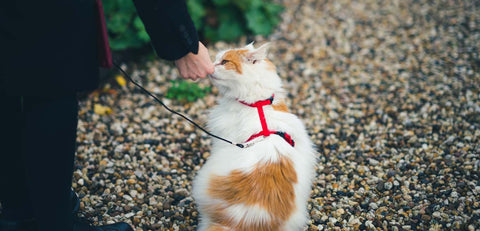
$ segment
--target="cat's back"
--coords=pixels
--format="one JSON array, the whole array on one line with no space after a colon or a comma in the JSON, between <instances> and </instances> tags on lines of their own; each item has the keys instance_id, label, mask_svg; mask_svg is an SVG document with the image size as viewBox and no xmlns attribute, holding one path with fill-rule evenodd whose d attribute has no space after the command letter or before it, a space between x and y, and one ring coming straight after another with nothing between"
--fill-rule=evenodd
<instances>
[{"instance_id":1,"label":"cat's back","mask_svg":"<svg viewBox=\"0 0 480 231\"><path fill-rule=\"evenodd\" d=\"M283 137L273 134L267 137L261 137L255 138L247 142L252 136L262 130L262 126L256 109L247 107L236 102L228 101L221 101L211 112L209 116L208 127L214 133L233 141L233 142L246 144L255 143L249 147L242 149L218 140L213 140L211 155L202 170L212 172L222 175L228 174L233 170L251 170L263 162L274 162L282 160L288 160L292 162L292 166L299 171L312 171L312 167L316 160L314 147L302 122L298 117L282 107L280 110L272 105L264 109L265 116L267 125L269 129L287 134L293 139L294 146L286 141Z\"/></svg>"}]
</instances>

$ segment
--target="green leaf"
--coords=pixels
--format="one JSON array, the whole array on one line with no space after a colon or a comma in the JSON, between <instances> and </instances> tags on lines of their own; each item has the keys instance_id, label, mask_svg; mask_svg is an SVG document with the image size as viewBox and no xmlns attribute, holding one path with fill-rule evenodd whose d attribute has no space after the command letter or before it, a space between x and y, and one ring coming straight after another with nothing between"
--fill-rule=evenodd
<instances>
[{"instance_id":1,"label":"green leaf","mask_svg":"<svg viewBox=\"0 0 480 231\"><path fill-rule=\"evenodd\" d=\"M205 93L210 92L210 88L204 87L206 88L201 88L201 87L194 83L183 80L178 80L180 81L171 81L171 86L168 91L166 95L167 98L179 100L186 100L191 102L196 100L205 96Z\"/></svg>"},{"instance_id":2,"label":"green leaf","mask_svg":"<svg viewBox=\"0 0 480 231\"><path fill-rule=\"evenodd\" d=\"M285 8L281 5L273 3L267 3L269 4L264 4L263 6L266 12L272 17L280 17L280 15L279 15L284 9Z\"/></svg>"},{"instance_id":3,"label":"green leaf","mask_svg":"<svg viewBox=\"0 0 480 231\"><path fill-rule=\"evenodd\" d=\"M188 0L187 3L188 10L191 17L197 29L198 28L202 28L203 24L203 19L206 14L205 8L201 1L195 0Z\"/></svg>"},{"instance_id":4,"label":"green leaf","mask_svg":"<svg viewBox=\"0 0 480 231\"><path fill-rule=\"evenodd\" d=\"M273 27L272 23L269 20L265 15L261 9L262 8L253 8L246 12L247 27L255 34L257 34L266 35L270 33Z\"/></svg>"},{"instance_id":5,"label":"green leaf","mask_svg":"<svg viewBox=\"0 0 480 231\"><path fill-rule=\"evenodd\" d=\"M243 19L241 14L238 10L233 7L226 7L219 10L219 16L218 14L220 24L217 30L217 36L218 40L224 40L231 41L245 34L246 30Z\"/></svg>"},{"instance_id":6,"label":"green leaf","mask_svg":"<svg viewBox=\"0 0 480 231\"><path fill-rule=\"evenodd\" d=\"M205 26L204 31L204 35L207 39L215 41L219 40L218 39L218 33L217 29L214 28L209 26Z\"/></svg>"},{"instance_id":7,"label":"green leaf","mask_svg":"<svg viewBox=\"0 0 480 231\"><path fill-rule=\"evenodd\" d=\"M232 21L221 22L221 23L218 29L218 39L220 40L224 40L231 41L238 37L242 36L243 35L245 31L242 25L238 21L230 20Z\"/></svg>"},{"instance_id":8,"label":"green leaf","mask_svg":"<svg viewBox=\"0 0 480 231\"><path fill-rule=\"evenodd\" d=\"M220 6L224 6L229 4L230 2L230 0L213 0L211 1L215 4L213 5Z\"/></svg>"},{"instance_id":9,"label":"green leaf","mask_svg":"<svg viewBox=\"0 0 480 231\"><path fill-rule=\"evenodd\" d=\"M277 25L280 21L281 17L281 13L284 9L284 7L280 5L272 3L268 4L265 4L263 7L272 25Z\"/></svg>"},{"instance_id":10,"label":"green leaf","mask_svg":"<svg viewBox=\"0 0 480 231\"><path fill-rule=\"evenodd\" d=\"M134 20L134 27L136 28L137 32L137 36L139 40L146 43L150 42L150 38L145 28L143 23L140 18L141 17L136 16Z\"/></svg>"},{"instance_id":11,"label":"green leaf","mask_svg":"<svg viewBox=\"0 0 480 231\"><path fill-rule=\"evenodd\" d=\"M130 20L129 16L124 14L115 14L110 16L109 20L107 20L107 26L110 32L117 33L122 34L120 33L125 33L128 27L126 26L129 24L129 20Z\"/></svg>"},{"instance_id":12,"label":"green leaf","mask_svg":"<svg viewBox=\"0 0 480 231\"><path fill-rule=\"evenodd\" d=\"M244 0L240 1L233 1L231 2L244 12L250 10L248 9L260 7L264 4L263 1L264 0Z\"/></svg>"}]
</instances>

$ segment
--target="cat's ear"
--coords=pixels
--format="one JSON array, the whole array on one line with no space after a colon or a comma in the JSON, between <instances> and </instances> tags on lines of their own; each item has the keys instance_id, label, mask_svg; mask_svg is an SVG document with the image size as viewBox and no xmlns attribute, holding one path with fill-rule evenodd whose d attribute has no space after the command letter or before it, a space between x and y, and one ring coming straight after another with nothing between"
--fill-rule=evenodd
<instances>
[{"instance_id":1,"label":"cat's ear","mask_svg":"<svg viewBox=\"0 0 480 231\"><path fill-rule=\"evenodd\" d=\"M267 55L268 49L270 45L270 43L266 43L254 50L249 52L247 56L247 60L253 63L257 62L256 61L265 59Z\"/></svg>"},{"instance_id":2,"label":"cat's ear","mask_svg":"<svg viewBox=\"0 0 480 231\"><path fill-rule=\"evenodd\" d=\"M254 50L255 49L253 45L254 43L252 40L252 42L245 46L245 48L246 48L250 50Z\"/></svg>"}]
</instances>

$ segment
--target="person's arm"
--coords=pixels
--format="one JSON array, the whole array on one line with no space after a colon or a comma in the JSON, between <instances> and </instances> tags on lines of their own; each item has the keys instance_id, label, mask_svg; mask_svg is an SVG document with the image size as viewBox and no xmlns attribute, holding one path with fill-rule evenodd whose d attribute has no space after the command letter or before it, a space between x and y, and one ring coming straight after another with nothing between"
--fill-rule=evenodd
<instances>
[{"instance_id":1,"label":"person's arm","mask_svg":"<svg viewBox=\"0 0 480 231\"><path fill-rule=\"evenodd\" d=\"M187 10L186 4L184 0L134 0L137 11L145 26L146 30L150 37L155 50L159 57L168 60L174 60L179 70L182 77L195 79L204 77L208 74L213 73L214 68L209 56L208 51L199 41L196 29Z\"/></svg>"}]
</instances>

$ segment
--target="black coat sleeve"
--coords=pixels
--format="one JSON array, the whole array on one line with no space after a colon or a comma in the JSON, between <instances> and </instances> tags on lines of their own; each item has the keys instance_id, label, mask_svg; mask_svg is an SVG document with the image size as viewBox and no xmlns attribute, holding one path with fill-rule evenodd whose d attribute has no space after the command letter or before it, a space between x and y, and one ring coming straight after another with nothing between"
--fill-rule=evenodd
<instances>
[{"instance_id":1,"label":"black coat sleeve","mask_svg":"<svg viewBox=\"0 0 480 231\"><path fill-rule=\"evenodd\" d=\"M198 35L192 20L187 10L185 0L134 0L137 11L145 26L146 30L149 35L157 55L161 58L169 60L176 60L184 56L190 52L197 54L198 50Z\"/></svg>"}]
</instances>

